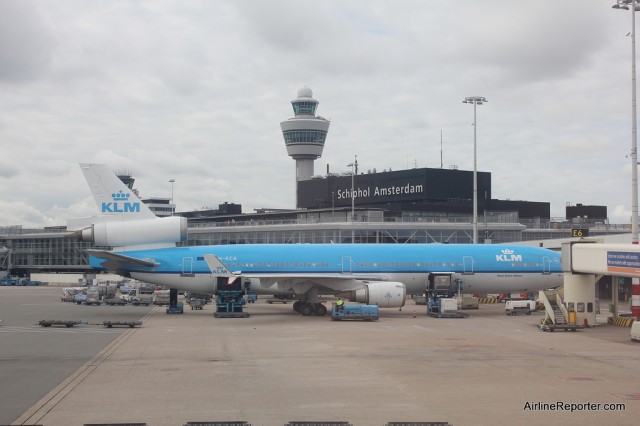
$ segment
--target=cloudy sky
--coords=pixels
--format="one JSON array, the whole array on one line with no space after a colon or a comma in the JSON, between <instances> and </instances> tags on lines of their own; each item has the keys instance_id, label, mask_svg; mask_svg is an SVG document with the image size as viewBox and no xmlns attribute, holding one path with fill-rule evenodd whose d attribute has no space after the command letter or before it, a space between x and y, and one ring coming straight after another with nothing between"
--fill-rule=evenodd
<instances>
[{"instance_id":1,"label":"cloudy sky","mask_svg":"<svg viewBox=\"0 0 640 426\"><path fill-rule=\"evenodd\" d=\"M485 96L489 102L478 107L478 170L492 172L493 198L550 202L552 217L564 217L566 204L607 205L611 223L630 223L631 191L631 13L610 8L614 0L457 0L189 1L1 0L0 5L0 225L36 226L65 225L68 218L97 214L78 162L105 163L115 170L131 172L143 197L171 197L170 179L175 179L174 196L179 211L216 206L226 201L242 204L245 213L261 207L295 208L295 163L287 155L278 123L294 115L290 103L301 86L308 85L319 102L318 113L332 121L323 156L316 163L316 171L346 172L356 154L361 170L441 166L440 135L443 131L443 166L473 170L473 107L462 103L466 96Z\"/></svg>"}]
</instances>

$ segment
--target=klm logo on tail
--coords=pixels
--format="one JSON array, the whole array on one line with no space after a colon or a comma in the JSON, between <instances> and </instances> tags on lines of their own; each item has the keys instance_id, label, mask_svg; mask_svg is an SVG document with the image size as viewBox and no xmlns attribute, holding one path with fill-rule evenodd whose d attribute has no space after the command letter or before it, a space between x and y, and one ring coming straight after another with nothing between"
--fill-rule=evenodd
<instances>
[{"instance_id":1,"label":"klm logo on tail","mask_svg":"<svg viewBox=\"0 0 640 426\"><path fill-rule=\"evenodd\" d=\"M496 261L501 262L512 262L517 261L521 262L522 260L522 255L518 255L514 254L514 251L509 249L505 249L500 252L503 254L497 254L496 257Z\"/></svg>"},{"instance_id":2,"label":"klm logo on tail","mask_svg":"<svg viewBox=\"0 0 640 426\"><path fill-rule=\"evenodd\" d=\"M113 202L102 202L101 209L102 213L140 213L140 202L129 202L130 194L126 194L121 190L117 193L113 193L112 196Z\"/></svg>"}]
</instances>

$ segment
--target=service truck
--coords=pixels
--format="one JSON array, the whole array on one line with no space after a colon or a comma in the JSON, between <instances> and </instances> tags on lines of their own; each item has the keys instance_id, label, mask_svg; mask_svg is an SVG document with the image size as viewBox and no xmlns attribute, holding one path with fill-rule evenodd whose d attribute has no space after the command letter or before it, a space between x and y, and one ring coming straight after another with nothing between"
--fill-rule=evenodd
<instances>
[{"instance_id":1,"label":"service truck","mask_svg":"<svg viewBox=\"0 0 640 426\"><path fill-rule=\"evenodd\" d=\"M129 296L129 302L134 305L143 305L147 306L153 303L153 298L151 294L143 293L142 293L139 288L130 291Z\"/></svg>"},{"instance_id":2,"label":"service truck","mask_svg":"<svg viewBox=\"0 0 640 426\"><path fill-rule=\"evenodd\" d=\"M101 299L100 290L97 286L93 286L88 288L87 288L85 304L88 305L100 305L101 303Z\"/></svg>"},{"instance_id":3,"label":"service truck","mask_svg":"<svg viewBox=\"0 0 640 426\"><path fill-rule=\"evenodd\" d=\"M170 290L155 290L153 294L153 304L162 306L165 305L169 305L170 303Z\"/></svg>"},{"instance_id":4,"label":"service truck","mask_svg":"<svg viewBox=\"0 0 640 426\"><path fill-rule=\"evenodd\" d=\"M531 311L535 311L536 307L536 302L531 300L507 300L505 306L505 311L507 315L515 315L522 314L531 315Z\"/></svg>"}]
</instances>

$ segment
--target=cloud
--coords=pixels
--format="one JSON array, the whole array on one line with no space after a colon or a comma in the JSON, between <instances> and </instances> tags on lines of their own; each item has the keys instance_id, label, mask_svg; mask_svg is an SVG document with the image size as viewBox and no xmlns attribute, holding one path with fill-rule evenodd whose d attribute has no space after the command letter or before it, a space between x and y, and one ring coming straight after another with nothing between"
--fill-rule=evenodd
<instances>
[{"instance_id":1,"label":"cloud","mask_svg":"<svg viewBox=\"0 0 640 426\"><path fill-rule=\"evenodd\" d=\"M0 140L2 144L0 183L1 224L49 224L77 211L93 208L77 162L96 162L132 172L143 197L170 197L169 179L175 179L174 197L180 211L233 202L242 204L245 212L261 207L295 207L295 163L287 155L278 123L292 116L291 102L300 86L309 84L320 103L318 113L332 121L323 155L316 163L316 173L345 171L356 154L362 169L404 169L408 167L440 167L441 133L443 166L473 169L473 109L461 102L466 96L481 95L490 101L477 110L478 168L492 173L494 198L550 201L553 216L563 216L566 202L609 206L612 220L629 221L623 210L630 210L630 92L629 15L602 4L577 0L506 2L341 1L306 2L292 1L58 2L0 1Z\"/></svg>"},{"instance_id":2,"label":"cloud","mask_svg":"<svg viewBox=\"0 0 640 426\"><path fill-rule=\"evenodd\" d=\"M11 82L21 82L42 77L50 66L54 46L48 24L38 10L35 2L27 0L7 0L0 3L0 84Z\"/></svg>"}]
</instances>

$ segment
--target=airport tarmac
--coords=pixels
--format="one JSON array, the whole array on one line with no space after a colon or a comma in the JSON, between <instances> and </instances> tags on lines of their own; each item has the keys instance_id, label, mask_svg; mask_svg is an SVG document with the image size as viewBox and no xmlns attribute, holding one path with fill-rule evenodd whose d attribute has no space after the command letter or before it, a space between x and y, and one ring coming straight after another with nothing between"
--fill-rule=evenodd
<instances>
[{"instance_id":1,"label":"airport tarmac","mask_svg":"<svg viewBox=\"0 0 640 426\"><path fill-rule=\"evenodd\" d=\"M6 383L31 389L33 406L8 421L21 425L43 424L48 426L138 422L161 426L210 421L245 421L254 426L286 425L289 421L347 421L356 426L384 425L389 422L447 422L454 425L537 425L547 423L570 425L636 425L640 416L640 345L629 341L629 329L605 325L576 332L541 332L536 326L543 315L506 317L503 305L483 305L467 319L437 319L425 316L425 307L409 304L402 310L384 309L378 322L335 322L326 317L303 317L293 313L291 305L257 303L248 305L249 319L215 319L212 304L199 311L186 309L184 315L167 315L162 307L139 312L133 307L94 307L122 315L146 315L139 329L106 329L87 326L35 330L11 325L47 318L62 305L80 313L103 314L90 307L59 303L60 289L44 288L0 288L0 320L0 379L5 389ZM64 366L61 383L42 398L38 386L21 383L21 375L10 372L12 363L32 359L23 368L42 366L36 375L45 375L60 363ZM7 343L21 347L12 349L12 358L7 357ZM22 307L7 309L7 299ZM62 342L51 352L46 345ZM82 361L101 346L94 356Z\"/></svg>"}]
</instances>

